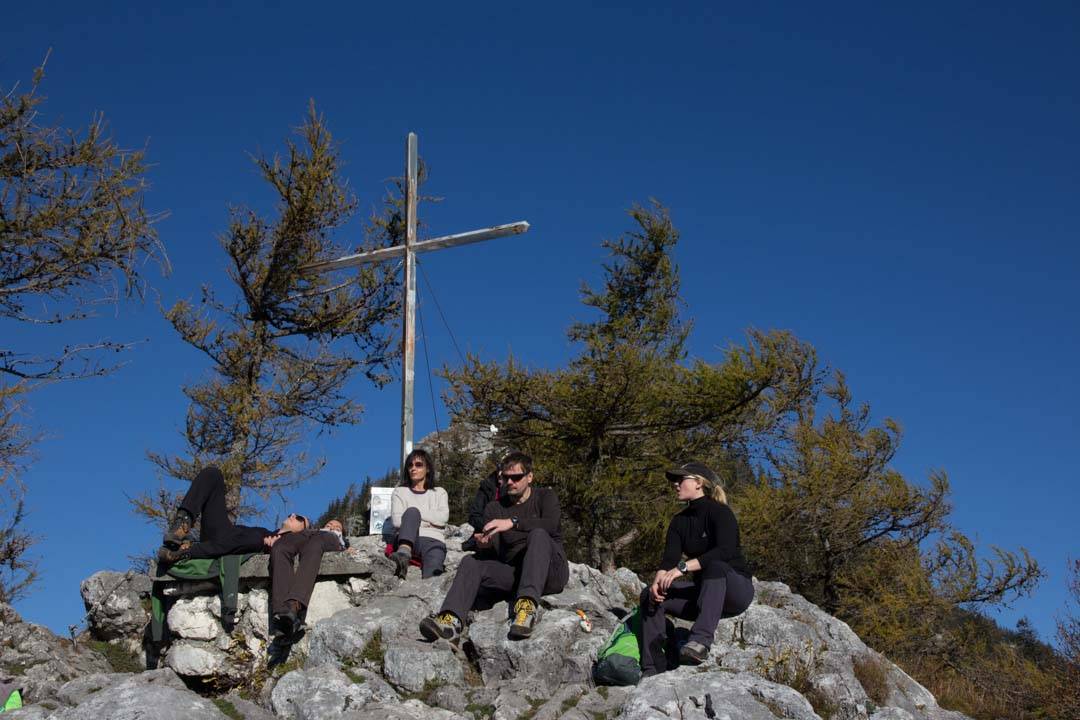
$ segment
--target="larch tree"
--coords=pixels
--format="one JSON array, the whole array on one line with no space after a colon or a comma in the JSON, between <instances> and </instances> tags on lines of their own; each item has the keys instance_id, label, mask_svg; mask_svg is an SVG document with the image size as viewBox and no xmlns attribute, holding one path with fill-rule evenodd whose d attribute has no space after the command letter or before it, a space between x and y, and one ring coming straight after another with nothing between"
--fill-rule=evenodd
<instances>
[{"instance_id":1,"label":"larch tree","mask_svg":"<svg viewBox=\"0 0 1080 720\"><path fill-rule=\"evenodd\" d=\"M35 343L35 350L10 344L13 333L0 332L0 415L0 601L9 601L26 591L36 576L35 563L28 553L36 539L22 528L25 512L21 475L31 460L35 435L20 419L29 392L43 383L106 375L119 367L111 358L131 344L96 338L64 344L56 341L57 327L92 317L94 306L126 299L142 299L145 289L144 272L149 263L167 271L168 261L153 224L161 217L145 210L143 198L148 186L144 151L123 149L109 135L103 116L97 114L86 128L78 130L47 122L42 114L45 97L40 93L45 64L37 69L26 92L14 88L0 98L0 327L23 326L22 336Z\"/></svg>"},{"instance_id":2,"label":"larch tree","mask_svg":"<svg viewBox=\"0 0 1080 720\"><path fill-rule=\"evenodd\" d=\"M672 463L694 457L731 470L757 440L774 431L813 386L816 371L814 350L787 333L751 331L747 345L729 347L720 362L686 361L685 343L691 326L681 320L678 271L670 257L679 237L666 209L656 203L629 211L636 228L603 245L610 252L601 289L582 288L582 302L596 312L595 320L573 324L567 334L580 350L564 369L530 370L511 358L504 364L469 357L461 368L447 369L449 407L456 421L482 426L497 425L499 444L525 450L534 456L538 482L556 487L561 499L568 550L578 559L611 571L619 561L633 566L655 562L655 550L675 504L661 470Z\"/></svg>"},{"instance_id":3,"label":"larch tree","mask_svg":"<svg viewBox=\"0 0 1080 720\"><path fill-rule=\"evenodd\" d=\"M380 387L389 380L389 369L398 349L391 330L398 312L399 281L392 263L370 264L347 274L331 275L307 272L305 266L344 255L347 247L337 236L356 213L357 201L340 173L339 151L314 103L282 156L255 158L256 165L277 199L274 216L266 218L249 209L234 209L229 226L220 239L233 288L226 295L204 285L199 302L179 301L165 314L183 340L204 354L211 365L209 378L183 388L190 401L185 427L186 453L178 457L152 452L149 458L172 478L191 480L202 466L216 464L226 477L231 512L239 514L277 493L309 478L321 468L323 460L308 458L300 445L305 434L358 422L363 408L345 389L350 379L360 373ZM399 195L392 193L366 226L363 249L398 244L404 227ZM160 518L176 500L164 488L157 497L145 495L135 500L137 511Z\"/></svg>"}]
</instances>

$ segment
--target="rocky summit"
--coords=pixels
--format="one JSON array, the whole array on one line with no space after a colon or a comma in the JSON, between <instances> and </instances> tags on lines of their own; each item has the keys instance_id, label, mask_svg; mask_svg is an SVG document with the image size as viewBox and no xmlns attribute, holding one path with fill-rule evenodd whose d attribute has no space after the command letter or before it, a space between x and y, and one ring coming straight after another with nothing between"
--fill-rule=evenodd
<instances>
[{"instance_id":1,"label":"rocky summit","mask_svg":"<svg viewBox=\"0 0 1080 720\"><path fill-rule=\"evenodd\" d=\"M353 538L349 561L359 569L351 574L321 576L311 601L304 638L289 649L270 644L267 578L241 577L237 621L230 633L221 626L221 597L212 589L183 591L168 611L169 640L162 645L149 642L151 578L137 573L98 572L81 584L89 628L78 639L59 638L43 627L24 622L9 606L0 606L0 674L22 682L27 706L4 717L102 720L243 718L247 720L546 719L604 720L660 718L938 720L958 720L965 716L940 708L932 695L896 666L866 646L849 627L776 582L755 582L756 600L742 616L721 621L707 662L647 678L635 687L596 687L590 678L593 661L621 616L634 607L643 584L627 569L607 576L588 566L571 564L571 579L563 593L543 598L543 617L529 641L508 640L509 610L506 602L476 612L461 646L421 641L418 621L438 608L463 555L459 545L472 529L463 525L448 542L447 574L424 581L415 567L404 581L395 578L377 537ZM584 631L578 610L592 620L592 632Z\"/></svg>"}]
</instances>

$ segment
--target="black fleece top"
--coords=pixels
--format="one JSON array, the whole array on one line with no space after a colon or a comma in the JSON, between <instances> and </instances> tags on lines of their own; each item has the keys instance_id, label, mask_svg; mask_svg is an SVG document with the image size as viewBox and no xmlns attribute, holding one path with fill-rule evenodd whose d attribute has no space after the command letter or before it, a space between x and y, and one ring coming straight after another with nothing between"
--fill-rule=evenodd
<instances>
[{"instance_id":1,"label":"black fleece top","mask_svg":"<svg viewBox=\"0 0 1080 720\"><path fill-rule=\"evenodd\" d=\"M686 508L676 514L669 525L665 547L660 564L660 570L669 570L675 567L683 555L690 559L696 559L704 566L711 560L721 560L729 564L735 571L749 578L750 569L742 554L737 523L734 513L726 504L719 503L707 495L689 502Z\"/></svg>"},{"instance_id":2,"label":"black fleece top","mask_svg":"<svg viewBox=\"0 0 1080 720\"><path fill-rule=\"evenodd\" d=\"M485 522L495 519L519 518L517 528L496 534L496 548L501 561L511 563L526 549L528 533L536 528L547 531L557 545L562 546L561 527L561 509L556 492L549 488L531 486L531 496L523 503L517 505L514 498L508 494L503 495L497 500L487 504L484 514Z\"/></svg>"},{"instance_id":3,"label":"black fleece top","mask_svg":"<svg viewBox=\"0 0 1080 720\"><path fill-rule=\"evenodd\" d=\"M470 525L474 528L474 532L479 532L485 523L484 514L487 504L500 497L500 490L498 473L491 473L482 480L470 505L468 517Z\"/></svg>"}]
</instances>

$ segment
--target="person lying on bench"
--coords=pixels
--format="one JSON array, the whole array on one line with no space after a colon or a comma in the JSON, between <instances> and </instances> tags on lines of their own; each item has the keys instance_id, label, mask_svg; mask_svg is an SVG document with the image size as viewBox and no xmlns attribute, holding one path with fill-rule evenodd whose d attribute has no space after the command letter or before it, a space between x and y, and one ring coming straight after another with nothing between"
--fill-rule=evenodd
<instances>
[{"instance_id":1,"label":"person lying on bench","mask_svg":"<svg viewBox=\"0 0 1080 720\"><path fill-rule=\"evenodd\" d=\"M303 620L318 574L324 552L342 551L346 548L342 522L332 518L320 529L308 529L267 537L270 549L272 629L274 634L286 642L292 642L297 638L303 625ZM294 571L294 559L298 554L299 562Z\"/></svg>"},{"instance_id":2,"label":"person lying on bench","mask_svg":"<svg viewBox=\"0 0 1080 720\"><path fill-rule=\"evenodd\" d=\"M194 558L214 558L232 554L259 553L270 548L275 538L285 533L295 533L308 529L307 517L293 513L286 518L277 532L266 528L236 525L229 519L226 507L226 490L223 475L217 467L209 466L200 471L171 520L157 555L158 563L171 564ZM194 522L201 517L200 540L192 543L189 538Z\"/></svg>"}]
</instances>

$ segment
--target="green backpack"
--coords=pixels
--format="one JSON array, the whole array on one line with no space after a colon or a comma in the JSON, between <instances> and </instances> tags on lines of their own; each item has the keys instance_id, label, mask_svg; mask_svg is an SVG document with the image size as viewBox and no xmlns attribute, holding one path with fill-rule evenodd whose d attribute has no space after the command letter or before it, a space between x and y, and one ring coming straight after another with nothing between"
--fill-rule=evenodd
<instances>
[{"instance_id":1,"label":"green backpack","mask_svg":"<svg viewBox=\"0 0 1080 720\"><path fill-rule=\"evenodd\" d=\"M608 642L598 653L596 662L593 668L593 678L597 685L610 685L619 686L636 685L641 679L641 663L640 640L642 631L640 611L638 607L617 625Z\"/></svg>"},{"instance_id":2,"label":"green backpack","mask_svg":"<svg viewBox=\"0 0 1080 720\"><path fill-rule=\"evenodd\" d=\"M0 709L0 713L16 710L23 707L23 701L21 695L21 688L10 684L0 684L0 698L4 703Z\"/></svg>"}]
</instances>

